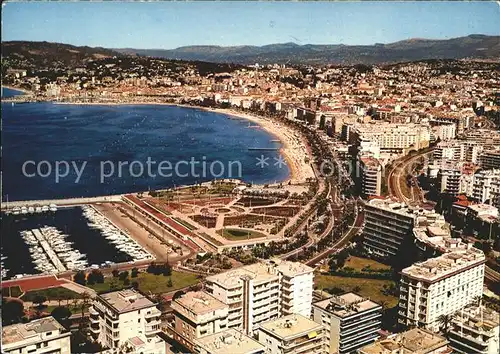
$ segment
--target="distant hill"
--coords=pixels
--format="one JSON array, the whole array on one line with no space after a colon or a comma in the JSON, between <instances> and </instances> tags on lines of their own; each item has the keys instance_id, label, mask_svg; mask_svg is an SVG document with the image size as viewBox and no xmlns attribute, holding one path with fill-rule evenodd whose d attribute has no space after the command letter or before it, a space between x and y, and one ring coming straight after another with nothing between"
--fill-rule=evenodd
<instances>
[{"instance_id":1,"label":"distant hill","mask_svg":"<svg viewBox=\"0 0 500 354\"><path fill-rule=\"evenodd\" d=\"M95 48L84 46L80 47L66 44L43 42L15 41L10 41L1 43L2 55L2 66L6 64L14 67L35 68L73 67L81 65L90 60L94 60L103 58L124 55L115 51L99 47Z\"/></svg>"},{"instance_id":2,"label":"distant hill","mask_svg":"<svg viewBox=\"0 0 500 354\"><path fill-rule=\"evenodd\" d=\"M461 59L465 58L488 59L500 59L500 36L474 35L444 40L418 39L410 39L388 44L379 44L359 46L353 45L300 45L293 43L274 44L262 46L233 46L229 47L213 46L186 46L170 50L152 49L137 49L129 48L115 49L116 52L183 60L199 60L211 62L229 62L243 64L265 63L318 64L376 64L429 59Z\"/></svg>"}]
</instances>

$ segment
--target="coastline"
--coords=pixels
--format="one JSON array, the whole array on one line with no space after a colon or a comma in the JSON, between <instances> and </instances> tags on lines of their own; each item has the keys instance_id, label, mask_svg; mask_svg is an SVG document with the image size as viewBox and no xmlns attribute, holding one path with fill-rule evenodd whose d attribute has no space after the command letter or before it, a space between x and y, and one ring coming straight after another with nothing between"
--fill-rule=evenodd
<instances>
[{"instance_id":1,"label":"coastline","mask_svg":"<svg viewBox=\"0 0 500 354\"><path fill-rule=\"evenodd\" d=\"M307 178L314 177L314 173L310 165L305 163L305 159L309 154L309 150L301 135L293 129L263 117L230 109L213 108L200 106L196 106L170 102L72 102L47 101L53 104L64 105L91 105L114 106L139 105L149 105L172 106L216 113L243 119L256 124L282 143L280 150L281 155L286 162L289 169L289 176L279 183L285 184L289 183L294 184L300 184L306 182Z\"/></svg>"},{"instance_id":2,"label":"coastline","mask_svg":"<svg viewBox=\"0 0 500 354\"><path fill-rule=\"evenodd\" d=\"M20 88L8 85L3 85L0 87L16 91L22 92L23 95L27 95L32 94L32 91L25 89Z\"/></svg>"}]
</instances>

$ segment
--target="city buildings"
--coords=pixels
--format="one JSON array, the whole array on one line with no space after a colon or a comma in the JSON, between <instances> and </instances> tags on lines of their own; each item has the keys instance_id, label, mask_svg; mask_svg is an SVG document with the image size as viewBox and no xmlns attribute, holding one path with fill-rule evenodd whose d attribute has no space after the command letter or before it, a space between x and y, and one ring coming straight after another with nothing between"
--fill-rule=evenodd
<instances>
[{"instance_id":1,"label":"city buildings","mask_svg":"<svg viewBox=\"0 0 500 354\"><path fill-rule=\"evenodd\" d=\"M34 320L28 323L20 323L2 327L2 353L11 354L47 354L52 353L67 354L71 354L70 332L65 330L63 326L52 317L48 317L40 319Z\"/></svg>"},{"instance_id":2,"label":"city buildings","mask_svg":"<svg viewBox=\"0 0 500 354\"><path fill-rule=\"evenodd\" d=\"M90 332L93 338L98 341L101 345L110 349L119 348L131 348L134 350L139 350L145 354L160 354L165 353L166 349L165 342L157 335L160 331L160 318L161 312L156 308L156 304L140 293L132 289L127 289L118 291L106 293L96 296L92 305L89 309L90 315Z\"/></svg>"},{"instance_id":3,"label":"city buildings","mask_svg":"<svg viewBox=\"0 0 500 354\"><path fill-rule=\"evenodd\" d=\"M485 256L483 252L468 245L468 248L448 252L438 257L414 264L402 270L400 284L399 316L398 321L401 325L408 326L414 325L434 330L439 330L438 318L442 315L449 315L472 303L478 297L482 296L483 290Z\"/></svg>"},{"instance_id":4,"label":"city buildings","mask_svg":"<svg viewBox=\"0 0 500 354\"><path fill-rule=\"evenodd\" d=\"M448 337L450 342L450 346L458 353L471 354L495 354L500 351L499 340L499 325L500 325L498 312L488 308L476 304L472 304L457 312L453 316L448 333Z\"/></svg>"},{"instance_id":5,"label":"city buildings","mask_svg":"<svg viewBox=\"0 0 500 354\"><path fill-rule=\"evenodd\" d=\"M351 353L363 346L378 339L381 326L382 307L378 304L368 299L353 293L347 293L339 296L334 296L330 298L313 304L313 320L325 327L325 340L326 352L342 354Z\"/></svg>"},{"instance_id":6,"label":"city buildings","mask_svg":"<svg viewBox=\"0 0 500 354\"><path fill-rule=\"evenodd\" d=\"M313 284L313 269L303 264L276 259L270 261L258 263L242 267L223 273L207 277L207 291L217 299L229 306L228 319L228 328L234 328L250 335L259 323L290 314L301 314L309 318L311 311Z\"/></svg>"},{"instance_id":7,"label":"city buildings","mask_svg":"<svg viewBox=\"0 0 500 354\"><path fill-rule=\"evenodd\" d=\"M283 317L260 324L257 330L258 341L266 346L266 353L273 354L288 353L292 354L299 353L318 354L325 353L325 345L324 341L325 333L325 328L321 325L301 315L295 314Z\"/></svg>"},{"instance_id":8,"label":"city buildings","mask_svg":"<svg viewBox=\"0 0 500 354\"><path fill-rule=\"evenodd\" d=\"M360 348L357 352L359 354L450 354L451 351L448 345L449 341L445 338L430 331L420 328L414 328L405 332L399 333Z\"/></svg>"},{"instance_id":9,"label":"city buildings","mask_svg":"<svg viewBox=\"0 0 500 354\"><path fill-rule=\"evenodd\" d=\"M230 328L215 334L208 335L195 340L195 344L194 353L205 354L264 354L266 351L266 347L258 341L234 329Z\"/></svg>"},{"instance_id":10,"label":"city buildings","mask_svg":"<svg viewBox=\"0 0 500 354\"><path fill-rule=\"evenodd\" d=\"M194 348L194 340L201 337L221 332L227 328L229 306L213 297L212 295L202 291L188 292L180 297L173 300L171 306L174 313L175 322L173 330L173 338L193 351Z\"/></svg>"}]
</instances>

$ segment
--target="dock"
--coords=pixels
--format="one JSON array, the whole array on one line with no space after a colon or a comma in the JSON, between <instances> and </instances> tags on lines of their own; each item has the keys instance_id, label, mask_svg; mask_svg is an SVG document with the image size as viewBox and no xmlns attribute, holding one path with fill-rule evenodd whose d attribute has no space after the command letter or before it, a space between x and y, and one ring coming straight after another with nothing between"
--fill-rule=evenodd
<instances>
[{"instance_id":1,"label":"dock","mask_svg":"<svg viewBox=\"0 0 500 354\"><path fill-rule=\"evenodd\" d=\"M33 234L37 239L39 243L46 253L51 261L58 271L58 272L62 272L66 271L66 268L62 263L54 251L50 246L46 240L44 236L39 229L32 229L31 231Z\"/></svg>"},{"instance_id":2,"label":"dock","mask_svg":"<svg viewBox=\"0 0 500 354\"><path fill-rule=\"evenodd\" d=\"M280 149L281 148L274 147L270 147L268 148L248 148L248 151L279 151Z\"/></svg>"}]
</instances>

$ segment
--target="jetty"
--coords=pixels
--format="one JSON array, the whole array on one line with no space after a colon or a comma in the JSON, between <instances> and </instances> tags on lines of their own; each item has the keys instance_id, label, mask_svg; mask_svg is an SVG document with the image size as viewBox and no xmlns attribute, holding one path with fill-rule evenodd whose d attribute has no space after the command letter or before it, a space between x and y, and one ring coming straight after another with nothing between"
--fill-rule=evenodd
<instances>
[{"instance_id":1,"label":"jetty","mask_svg":"<svg viewBox=\"0 0 500 354\"><path fill-rule=\"evenodd\" d=\"M277 147L269 147L267 148L248 148L248 151L278 151L281 149Z\"/></svg>"},{"instance_id":2,"label":"jetty","mask_svg":"<svg viewBox=\"0 0 500 354\"><path fill-rule=\"evenodd\" d=\"M58 272L62 272L66 271L66 268L62 263L54 251L50 246L42 233L39 229L33 229L31 231L36 238L43 249L48 256L51 261L58 271Z\"/></svg>"}]
</instances>

